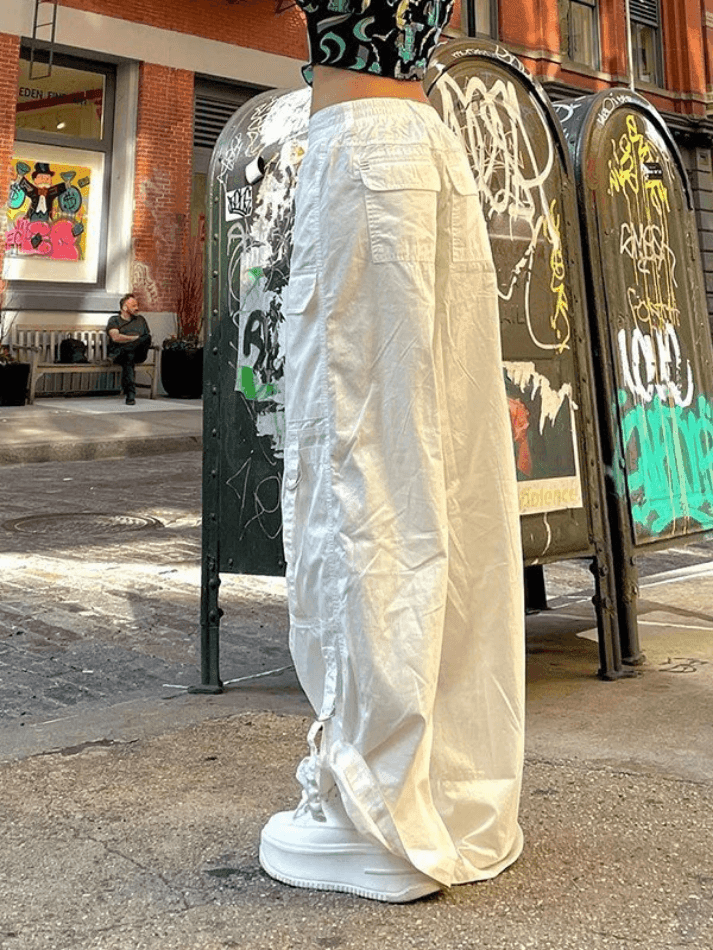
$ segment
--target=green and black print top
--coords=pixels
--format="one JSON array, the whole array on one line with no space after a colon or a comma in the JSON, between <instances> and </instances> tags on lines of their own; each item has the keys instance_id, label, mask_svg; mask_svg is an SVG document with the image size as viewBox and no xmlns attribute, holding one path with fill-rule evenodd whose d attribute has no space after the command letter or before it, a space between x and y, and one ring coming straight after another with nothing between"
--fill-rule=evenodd
<instances>
[{"instance_id":1,"label":"green and black print top","mask_svg":"<svg viewBox=\"0 0 713 950\"><path fill-rule=\"evenodd\" d=\"M311 84L313 65L324 65L403 80L421 80L425 73L428 60L453 10L454 0L296 0L306 16L310 49L310 63L303 71L306 81Z\"/></svg>"}]
</instances>

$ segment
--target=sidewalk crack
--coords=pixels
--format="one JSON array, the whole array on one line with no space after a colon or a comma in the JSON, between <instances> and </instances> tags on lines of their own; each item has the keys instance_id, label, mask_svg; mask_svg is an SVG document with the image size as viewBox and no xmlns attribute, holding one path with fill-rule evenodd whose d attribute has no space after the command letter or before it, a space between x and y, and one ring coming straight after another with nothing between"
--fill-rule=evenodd
<instances>
[{"instance_id":1,"label":"sidewalk crack","mask_svg":"<svg viewBox=\"0 0 713 950\"><path fill-rule=\"evenodd\" d=\"M135 858L106 842L91 835L84 835L85 840L90 841L100 846L106 853L122 859L128 862L141 871L160 880L163 885L171 892L175 894L179 897L184 910L189 911L191 907L187 900L185 891L172 883L161 871L143 864Z\"/></svg>"}]
</instances>

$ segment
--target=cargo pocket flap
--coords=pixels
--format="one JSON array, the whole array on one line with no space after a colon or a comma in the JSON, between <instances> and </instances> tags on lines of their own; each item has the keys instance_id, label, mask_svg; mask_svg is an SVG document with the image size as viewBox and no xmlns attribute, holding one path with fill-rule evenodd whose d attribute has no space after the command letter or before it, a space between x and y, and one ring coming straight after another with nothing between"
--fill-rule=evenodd
<instances>
[{"instance_id":1,"label":"cargo pocket flap","mask_svg":"<svg viewBox=\"0 0 713 950\"><path fill-rule=\"evenodd\" d=\"M317 280L317 275L313 271L290 275L289 282L283 296L283 313L304 313L315 293Z\"/></svg>"},{"instance_id":2,"label":"cargo pocket flap","mask_svg":"<svg viewBox=\"0 0 713 950\"><path fill-rule=\"evenodd\" d=\"M470 170L460 166L448 166L448 174L455 190L461 195L478 195L478 187L474 177Z\"/></svg>"},{"instance_id":3,"label":"cargo pocket flap","mask_svg":"<svg viewBox=\"0 0 713 950\"><path fill-rule=\"evenodd\" d=\"M434 166L425 162L398 162L394 161L375 164L360 164L360 171L362 179L367 188L373 191L387 191L404 190L438 192L442 189L439 173Z\"/></svg>"}]
</instances>

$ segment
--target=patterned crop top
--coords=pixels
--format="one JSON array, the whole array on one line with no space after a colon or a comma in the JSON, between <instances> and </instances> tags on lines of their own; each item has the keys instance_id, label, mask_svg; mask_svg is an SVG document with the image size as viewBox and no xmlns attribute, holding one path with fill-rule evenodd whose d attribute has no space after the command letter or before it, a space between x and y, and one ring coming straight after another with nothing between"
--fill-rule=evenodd
<instances>
[{"instance_id":1,"label":"patterned crop top","mask_svg":"<svg viewBox=\"0 0 713 950\"><path fill-rule=\"evenodd\" d=\"M452 13L455 0L296 0L306 16L310 51L310 64L303 69L305 80L311 84L313 65L324 65L403 80L419 80L423 78L429 57Z\"/></svg>"}]
</instances>

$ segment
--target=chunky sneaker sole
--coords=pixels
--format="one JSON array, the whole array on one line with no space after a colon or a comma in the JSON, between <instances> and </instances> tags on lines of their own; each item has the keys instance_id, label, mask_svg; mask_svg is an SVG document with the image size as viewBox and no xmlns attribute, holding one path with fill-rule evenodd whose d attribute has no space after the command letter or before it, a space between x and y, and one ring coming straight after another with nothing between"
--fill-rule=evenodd
<instances>
[{"instance_id":1,"label":"chunky sneaker sole","mask_svg":"<svg viewBox=\"0 0 713 950\"><path fill-rule=\"evenodd\" d=\"M261 865L270 876L292 886L349 893L362 897L386 902L405 903L439 892L442 888L438 882L417 870L407 862L363 838L351 827L338 826L299 815L299 811L276 813L261 832L259 856Z\"/></svg>"}]
</instances>

